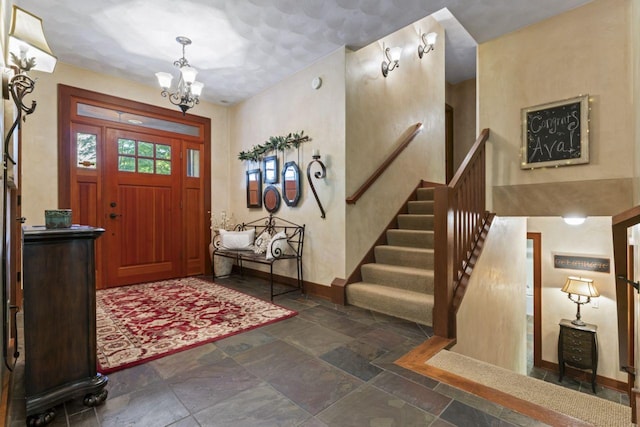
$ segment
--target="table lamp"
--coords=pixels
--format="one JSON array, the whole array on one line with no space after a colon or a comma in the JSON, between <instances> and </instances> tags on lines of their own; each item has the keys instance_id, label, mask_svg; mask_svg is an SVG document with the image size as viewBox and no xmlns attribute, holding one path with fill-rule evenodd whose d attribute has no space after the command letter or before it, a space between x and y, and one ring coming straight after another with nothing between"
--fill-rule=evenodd
<instances>
[{"instance_id":1,"label":"table lamp","mask_svg":"<svg viewBox=\"0 0 640 427\"><path fill-rule=\"evenodd\" d=\"M600 295L597 289L593 283L594 280L580 277L569 276L561 291L567 293L569 299L577 305L577 311L576 318L571 323L578 326L583 326L586 324L581 320L580 307L583 304L588 304L592 297L599 297ZM577 299L573 298L577 295ZM586 296L586 299L581 298Z\"/></svg>"}]
</instances>

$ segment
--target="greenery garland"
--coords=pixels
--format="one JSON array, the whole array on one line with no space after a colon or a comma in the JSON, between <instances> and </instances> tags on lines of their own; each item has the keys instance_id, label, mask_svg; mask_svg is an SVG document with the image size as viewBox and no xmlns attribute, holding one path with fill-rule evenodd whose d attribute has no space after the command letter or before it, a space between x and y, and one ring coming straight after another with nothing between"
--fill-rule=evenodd
<instances>
[{"instance_id":1,"label":"greenery garland","mask_svg":"<svg viewBox=\"0 0 640 427\"><path fill-rule=\"evenodd\" d=\"M249 151L241 151L238 156L239 160L259 161L267 152L275 150L284 151L293 148L298 148L300 144L311 140L308 136L304 135L304 130L299 133L290 133L285 136L272 136L262 144L255 145Z\"/></svg>"}]
</instances>

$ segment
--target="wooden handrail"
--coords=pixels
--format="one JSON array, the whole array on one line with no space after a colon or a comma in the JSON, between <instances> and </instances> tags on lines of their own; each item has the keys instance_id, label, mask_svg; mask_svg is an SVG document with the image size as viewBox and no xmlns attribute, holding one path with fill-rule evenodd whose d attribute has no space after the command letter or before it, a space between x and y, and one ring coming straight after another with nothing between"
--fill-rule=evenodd
<instances>
[{"instance_id":1,"label":"wooden handrail","mask_svg":"<svg viewBox=\"0 0 640 427\"><path fill-rule=\"evenodd\" d=\"M434 310L433 323L435 335L447 338L455 338L456 334L455 316L469 276L469 269L477 258L481 240L485 237L492 217L486 210L485 195L485 158L486 154L485 145L490 133L489 129L483 129L448 186L435 187L434 208L435 217L434 250Z\"/></svg>"},{"instance_id":2,"label":"wooden handrail","mask_svg":"<svg viewBox=\"0 0 640 427\"><path fill-rule=\"evenodd\" d=\"M411 129L409 134L403 139L397 147L372 174L352 196L346 198L346 204L355 204L359 199L368 189L382 174L389 166L409 144L423 129L423 123L416 123Z\"/></svg>"},{"instance_id":3,"label":"wooden handrail","mask_svg":"<svg viewBox=\"0 0 640 427\"><path fill-rule=\"evenodd\" d=\"M456 173L449 183L449 187L456 187L467 169L468 169L470 164L476 161L477 157L481 155L483 150L481 150L488 139L490 134L490 130L488 128L484 128L480 133L478 137L472 146L459 167Z\"/></svg>"}]
</instances>

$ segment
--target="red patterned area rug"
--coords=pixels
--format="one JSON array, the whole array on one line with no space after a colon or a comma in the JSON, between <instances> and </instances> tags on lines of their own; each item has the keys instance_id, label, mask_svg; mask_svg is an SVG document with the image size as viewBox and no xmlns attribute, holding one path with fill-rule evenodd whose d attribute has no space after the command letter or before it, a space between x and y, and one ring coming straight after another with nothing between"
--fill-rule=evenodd
<instances>
[{"instance_id":1,"label":"red patterned area rug","mask_svg":"<svg viewBox=\"0 0 640 427\"><path fill-rule=\"evenodd\" d=\"M99 290L96 297L98 370L103 373L109 373L139 364L294 316L296 312L222 286L196 278L183 278L151 283Z\"/></svg>"}]
</instances>

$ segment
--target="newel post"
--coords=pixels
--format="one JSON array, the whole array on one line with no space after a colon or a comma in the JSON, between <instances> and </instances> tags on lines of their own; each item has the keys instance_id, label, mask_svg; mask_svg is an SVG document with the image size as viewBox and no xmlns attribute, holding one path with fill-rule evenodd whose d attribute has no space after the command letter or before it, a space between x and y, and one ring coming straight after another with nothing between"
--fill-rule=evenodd
<instances>
[{"instance_id":1,"label":"newel post","mask_svg":"<svg viewBox=\"0 0 640 427\"><path fill-rule=\"evenodd\" d=\"M434 188L434 216L435 220L434 229L434 300L433 325L435 335L447 338L455 338L455 314L452 309L453 291L454 229L454 211L453 190L446 186L440 186Z\"/></svg>"}]
</instances>

